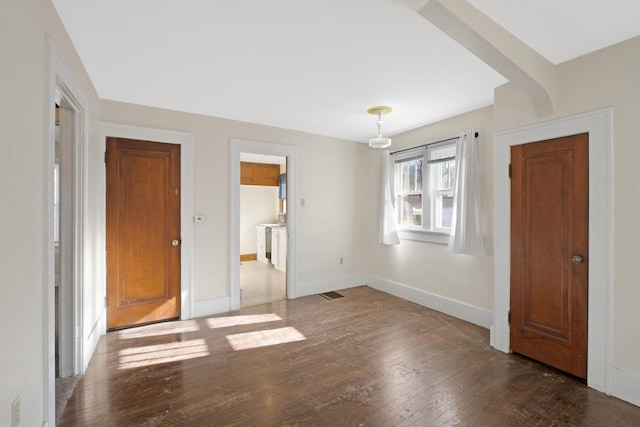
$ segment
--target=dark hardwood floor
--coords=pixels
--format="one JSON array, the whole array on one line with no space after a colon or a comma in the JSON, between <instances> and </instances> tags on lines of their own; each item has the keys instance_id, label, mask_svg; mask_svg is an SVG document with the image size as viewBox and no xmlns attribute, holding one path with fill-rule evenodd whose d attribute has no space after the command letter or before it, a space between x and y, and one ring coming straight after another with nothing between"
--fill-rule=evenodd
<instances>
[{"instance_id":1,"label":"dark hardwood floor","mask_svg":"<svg viewBox=\"0 0 640 427\"><path fill-rule=\"evenodd\" d=\"M468 426L639 426L640 408L590 389L576 379L535 362L491 349L487 330L367 287L338 291L345 297L329 300L318 295L243 309L230 315L159 324L110 333L103 337L84 377L79 382L58 424L64 426L417 426L463 425Z\"/></svg>"}]
</instances>

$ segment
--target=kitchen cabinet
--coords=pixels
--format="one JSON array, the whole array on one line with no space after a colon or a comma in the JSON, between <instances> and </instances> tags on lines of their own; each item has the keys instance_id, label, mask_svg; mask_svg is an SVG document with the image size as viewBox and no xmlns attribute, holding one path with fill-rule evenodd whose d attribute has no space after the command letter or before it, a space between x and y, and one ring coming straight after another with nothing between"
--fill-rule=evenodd
<instances>
[{"instance_id":1,"label":"kitchen cabinet","mask_svg":"<svg viewBox=\"0 0 640 427\"><path fill-rule=\"evenodd\" d=\"M266 225L256 225L257 247L257 261L267 264L270 262L267 257L266 248Z\"/></svg>"},{"instance_id":2,"label":"kitchen cabinet","mask_svg":"<svg viewBox=\"0 0 640 427\"><path fill-rule=\"evenodd\" d=\"M245 162L241 162L241 185L277 186L278 188L280 181L280 166L276 164L269 164Z\"/></svg>"},{"instance_id":3,"label":"kitchen cabinet","mask_svg":"<svg viewBox=\"0 0 640 427\"><path fill-rule=\"evenodd\" d=\"M286 272L287 260L287 231L286 227L274 227L272 237L272 263L274 264L275 268L281 271Z\"/></svg>"},{"instance_id":4,"label":"kitchen cabinet","mask_svg":"<svg viewBox=\"0 0 640 427\"><path fill-rule=\"evenodd\" d=\"M284 272L286 271L287 257L287 229L276 224L260 224L256 226L257 250L257 260L266 264L272 264L277 269Z\"/></svg>"}]
</instances>

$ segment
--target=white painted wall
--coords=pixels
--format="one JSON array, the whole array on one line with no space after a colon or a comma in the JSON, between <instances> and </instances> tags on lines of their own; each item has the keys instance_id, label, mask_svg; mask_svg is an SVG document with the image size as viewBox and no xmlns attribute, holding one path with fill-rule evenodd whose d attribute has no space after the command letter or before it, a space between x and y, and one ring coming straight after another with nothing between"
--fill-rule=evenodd
<instances>
[{"instance_id":1,"label":"white painted wall","mask_svg":"<svg viewBox=\"0 0 640 427\"><path fill-rule=\"evenodd\" d=\"M45 241L45 152L47 145L44 128L47 108L45 82L47 53L45 33L49 35L90 101L89 122L89 136L95 140L98 108L98 97L50 1L46 0L3 0L0 5L0 146L0 234L7 243L0 248L0 340L3 344L0 354L0 425L10 425L10 407L14 398L20 394L22 426L40 426L46 418L44 397L44 363L45 321L43 317L46 281L44 263ZM88 173L94 184L88 189L87 224L87 241L91 247L95 245L95 234L93 230L97 208L92 194L97 173L94 166ZM88 329L96 319L94 290L86 287L84 294L86 308L84 314ZM88 249L85 257L86 278L94 278L95 251ZM96 147L90 147L87 156L91 159L97 159Z\"/></svg>"},{"instance_id":2,"label":"white painted wall","mask_svg":"<svg viewBox=\"0 0 640 427\"><path fill-rule=\"evenodd\" d=\"M640 154L640 145L636 128L640 117L640 80L638 72L640 68L640 36L630 40L559 65L557 69L557 110L553 115L542 117L538 115L516 86L508 84L497 89L495 93L495 130L506 130L609 106L613 107L613 179L614 183L613 206L613 254L612 313L613 319L612 368L632 379L630 387L635 393L636 403L640 402L640 314L637 308L640 297L638 251L638 242L640 238L640 194L637 190L637 184L640 180L640 169L637 165Z\"/></svg>"},{"instance_id":3,"label":"white painted wall","mask_svg":"<svg viewBox=\"0 0 640 427\"><path fill-rule=\"evenodd\" d=\"M298 208L298 282L307 283L365 273L481 309L492 310L492 255L480 258L448 254L442 245L408 241L395 248L377 245L380 154L361 144L281 129L107 101L100 102L51 3L47 0L5 0L0 3L0 166L1 236L11 244L0 247L0 342L6 343L0 353L0 425L8 424L11 401L20 394L23 426L38 426L45 420L43 396L43 364L44 320L42 315L45 275L43 264L45 221L42 214L45 200L44 154L46 143L43 128L45 113L45 33L49 34L89 98L89 141L97 141L97 115L104 121L184 131L194 134L194 211L207 215L207 221L194 229L194 292L196 300L229 296L229 141L230 137L297 145L299 166L298 188L307 205ZM640 179L640 148L635 127L640 117L638 103L640 96L640 37L557 66L557 113L540 118L524 94L511 84L496 89L495 108L485 108L393 137L394 150L448 137L467 127L481 128L482 146L485 236L488 253L492 254L492 131L509 129L607 106L614 107L614 168L612 317L614 382L624 383L629 400L640 395L640 312L636 309L640 296L637 243L640 239L640 194L635 187ZM102 220L97 216L103 164L97 144L89 144L88 157L86 278L101 280L96 254L103 243L96 234ZM88 281L84 294L84 330L91 332L102 310L101 292Z\"/></svg>"},{"instance_id":4,"label":"white painted wall","mask_svg":"<svg viewBox=\"0 0 640 427\"><path fill-rule=\"evenodd\" d=\"M240 192L240 254L257 254L256 224L277 223L277 217L279 208L278 197L278 187L241 185Z\"/></svg>"},{"instance_id":5,"label":"white painted wall","mask_svg":"<svg viewBox=\"0 0 640 427\"><path fill-rule=\"evenodd\" d=\"M447 246L442 244L402 240L399 245L387 246L378 243L379 209L379 191L381 167L381 153L377 151L369 151L368 190L367 209L369 213L367 224L367 274L383 280L405 285L422 292L447 299L451 299L482 310L492 310L493 299L492 213L493 125L493 107L485 108L394 136L391 151L398 150L444 139L454 136L469 128L480 129L483 205L483 229L487 256L481 257L474 257L466 255L454 255L447 252Z\"/></svg>"},{"instance_id":6,"label":"white painted wall","mask_svg":"<svg viewBox=\"0 0 640 427\"><path fill-rule=\"evenodd\" d=\"M230 139L234 138L297 146L298 167L298 196L305 199L306 205L297 209L297 281L299 288L315 282L364 274L365 268L365 252L362 245L364 239L366 214L366 164L363 160L369 149L363 144L299 132L259 125L104 100L101 103L101 121L189 132L193 135L194 193L194 212L207 216L207 222L194 226L193 275L194 304L224 298L230 296L230 230ZM338 263L341 255L345 263Z\"/></svg>"}]
</instances>

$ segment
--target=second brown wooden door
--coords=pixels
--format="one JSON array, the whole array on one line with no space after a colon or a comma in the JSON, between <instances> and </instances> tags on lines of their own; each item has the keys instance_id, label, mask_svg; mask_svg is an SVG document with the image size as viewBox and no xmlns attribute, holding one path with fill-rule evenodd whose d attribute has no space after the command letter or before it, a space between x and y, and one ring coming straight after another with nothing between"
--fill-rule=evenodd
<instances>
[{"instance_id":1,"label":"second brown wooden door","mask_svg":"<svg viewBox=\"0 0 640 427\"><path fill-rule=\"evenodd\" d=\"M116 138L107 138L106 196L107 269L107 328L112 329L176 318L180 316L180 145Z\"/></svg>"},{"instance_id":2,"label":"second brown wooden door","mask_svg":"<svg viewBox=\"0 0 640 427\"><path fill-rule=\"evenodd\" d=\"M511 182L511 350L582 378L587 377L588 262L588 134L572 136L512 147L511 154L512 177Z\"/></svg>"}]
</instances>

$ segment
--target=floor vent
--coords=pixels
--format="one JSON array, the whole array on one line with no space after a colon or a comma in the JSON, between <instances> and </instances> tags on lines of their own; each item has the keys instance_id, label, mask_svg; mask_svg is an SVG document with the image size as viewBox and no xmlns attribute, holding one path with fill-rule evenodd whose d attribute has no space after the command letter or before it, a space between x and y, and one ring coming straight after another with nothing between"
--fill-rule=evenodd
<instances>
[{"instance_id":1,"label":"floor vent","mask_svg":"<svg viewBox=\"0 0 640 427\"><path fill-rule=\"evenodd\" d=\"M344 296L339 293L334 291L330 291L332 292L328 292L319 294L319 295L328 300L332 300L343 297Z\"/></svg>"}]
</instances>

